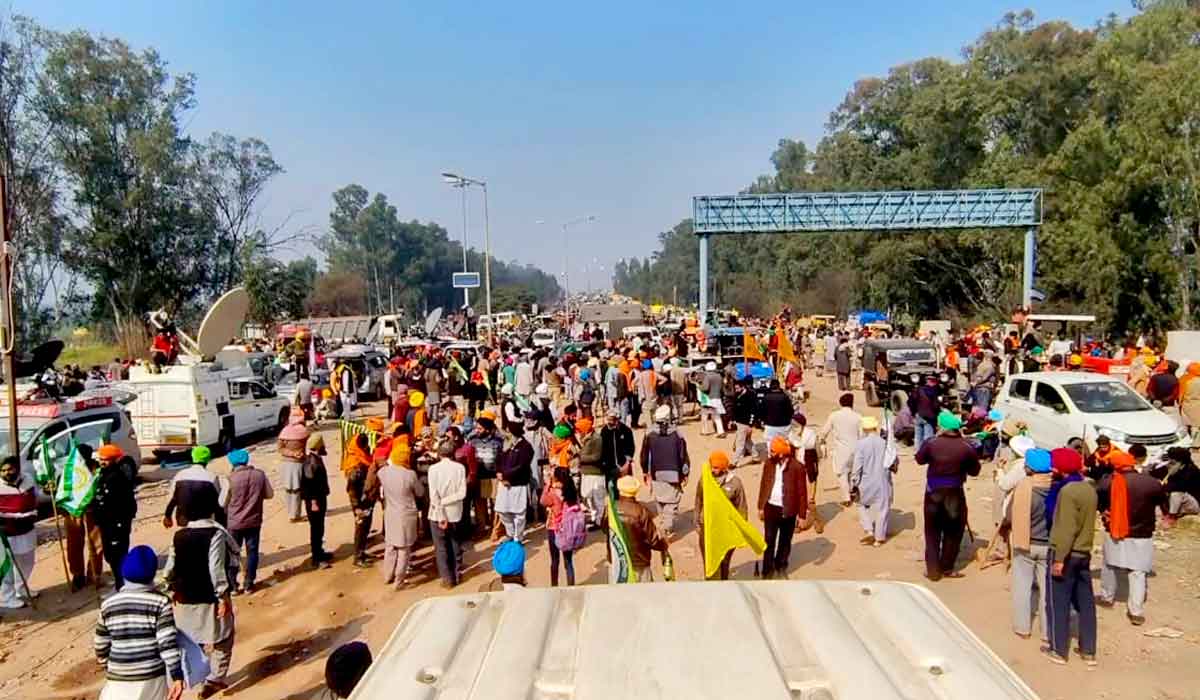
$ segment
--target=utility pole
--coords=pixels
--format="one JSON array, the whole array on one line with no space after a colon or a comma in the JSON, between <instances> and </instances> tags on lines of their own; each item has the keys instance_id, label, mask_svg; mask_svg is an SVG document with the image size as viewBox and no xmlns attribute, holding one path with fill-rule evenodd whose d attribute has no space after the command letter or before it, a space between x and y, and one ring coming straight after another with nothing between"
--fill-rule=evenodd
<instances>
[{"instance_id":1,"label":"utility pole","mask_svg":"<svg viewBox=\"0 0 1200 700\"><path fill-rule=\"evenodd\" d=\"M0 252L0 313L2 317L0 324L0 350L3 354L3 371L7 389L9 443L10 455L20 455L15 371L13 354L16 349L15 343L16 329L11 293L13 272L12 267L12 237L7 205L7 177L0 173L0 227L2 227L2 248Z\"/></svg>"}]
</instances>

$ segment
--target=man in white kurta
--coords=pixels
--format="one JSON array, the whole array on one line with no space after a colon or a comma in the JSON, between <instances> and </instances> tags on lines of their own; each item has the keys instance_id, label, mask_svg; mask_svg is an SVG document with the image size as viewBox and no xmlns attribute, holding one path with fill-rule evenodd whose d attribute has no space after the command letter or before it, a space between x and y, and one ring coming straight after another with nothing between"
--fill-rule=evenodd
<instances>
[{"instance_id":1,"label":"man in white kurta","mask_svg":"<svg viewBox=\"0 0 1200 700\"><path fill-rule=\"evenodd\" d=\"M837 477L842 497L842 505L847 506L850 502L850 472L852 467L855 447L862 434L862 416L853 409L853 393L846 392L839 398L840 407L829 416L820 431L819 436L830 452L834 471Z\"/></svg>"},{"instance_id":2,"label":"man in white kurta","mask_svg":"<svg viewBox=\"0 0 1200 700\"><path fill-rule=\"evenodd\" d=\"M860 522L866 534L862 543L879 546L888 539L889 513L893 498L893 485L892 476L899 460L893 445L879 435L879 422L872 416L866 416L860 422L865 435L856 443L850 480L852 490L857 490Z\"/></svg>"}]
</instances>

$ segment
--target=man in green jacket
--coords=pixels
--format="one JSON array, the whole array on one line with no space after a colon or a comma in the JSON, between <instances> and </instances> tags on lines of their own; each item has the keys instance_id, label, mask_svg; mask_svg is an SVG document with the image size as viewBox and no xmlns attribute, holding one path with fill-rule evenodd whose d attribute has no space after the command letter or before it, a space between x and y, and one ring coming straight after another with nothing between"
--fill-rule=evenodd
<instances>
[{"instance_id":1,"label":"man in green jacket","mask_svg":"<svg viewBox=\"0 0 1200 700\"><path fill-rule=\"evenodd\" d=\"M1096 490L1082 477L1083 461L1078 451L1068 448L1059 448L1051 451L1052 485L1046 499L1046 514L1052 514L1049 538L1051 565L1046 617L1049 628L1049 646L1042 647L1042 652L1054 663L1066 665L1070 635L1070 611L1073 606L1078 613L1079 647L1084 662L1090 667L1096 666L1097 630L1096 608L1090 568L1097 504Z\"/></svg>"}]
</instances>

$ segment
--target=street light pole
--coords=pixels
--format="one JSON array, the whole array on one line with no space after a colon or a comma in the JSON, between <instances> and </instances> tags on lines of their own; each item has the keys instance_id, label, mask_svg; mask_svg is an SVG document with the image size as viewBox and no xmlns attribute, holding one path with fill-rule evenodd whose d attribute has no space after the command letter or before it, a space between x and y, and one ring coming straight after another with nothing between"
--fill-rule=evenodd
<instances>
[{"instance_id":1,"label":"street light pole","mask_svg":"<svg viewBox=\"0 0 1200 700\"><path fill-rule=\"evenodd\" d=\"M562 227L564 255L563 270L564 294L564 310L566 314L568 323L570 322L569 307L569 260L568 231L569 227L579 224L592 222L596 221L597 217L593 215L589 215L571 220L563 223Z\"/></svg>"},{"instance_id":2,"label":"street light pole","mask_svg":"<svg viewBox=\"0 0 1200 700\"><path fill-rule=\"evenodd\" d=\"M485 227L484 276L485 298L485 311L489 321L489 345L493 339L494 327L494 320L492 316L490 269L490 223L487 184L485 181L468 178L455 173L443 172L442 176L444 181L462 190L464 230L464 245L463 250L464 272L467 271L466 236L466 188L473 186L478 186L483 190ZM464 287L464 300L469 305L468 289Z\"/></svg>"},{"instance_id":3,"label":"street light pole","mask_svg":"<svg viewBox=\"0 0 1200 700\"><path fill-rule=\"evenodd\" d=\"M467 226L468 220L467 207L466 184L460 179L454 186L459 188L461 192L461 202L463 226L463 244L462 248L463 270L464 273L468 272L468 257L467 253L468 243L468 230ZM464 295L464 308L469 306L469 288L464 287L463 291Z\"/></svg>"}]
</instances>

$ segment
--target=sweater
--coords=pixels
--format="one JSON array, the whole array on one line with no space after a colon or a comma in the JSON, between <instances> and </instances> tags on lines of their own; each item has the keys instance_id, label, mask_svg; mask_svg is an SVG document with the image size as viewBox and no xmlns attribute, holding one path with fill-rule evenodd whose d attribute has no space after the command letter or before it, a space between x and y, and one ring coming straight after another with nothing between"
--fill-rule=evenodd
<instances>
[{"instance_id":1,"label":"sweater","mask_svg":"<svg viewBox=\"0 0 1200 700\"><path fill-rule=\"evenodd\" d=\"M956 435L940 434L925 442L915 456L915 460L918 464L927 465L927 491L943 488L961 488L967 476L976 476L980 473L981 465L977 453L964 439Z\"/></svg>"},{"instance_id":2,"label":"sweater","mask_svg":"<svg viewBox=\"0 0 1200 700\"><path fill-rule=\"evenodd\" d=\"M622 465L632 460L635 454L635 447L633 431L627 426L619 422L615 428L611 428L606 425L599 432L602 445L601 463L607 475L614 480Z\"/></svg>"},{"instance_id":3,"label":"sweater","mask_svg":"<svg viewBox=\"0 0 1200 700\"><path fill-rule=\"evenodd\" d=\"M1064 562L1069 553L1085 556L1090 556L1094 538L1094 521L1097 508L1097 495L1095 490L1087 481L1078 481L1067 484L1059 491L1050 534L1050 545L1054 552L1055 562Z\"/></svg>"},{"instance_id":4,"label":"sweater","mask_svg":"<svg viewBox=\"0 0 1200 700\"><path fill-rule=\"evenodd\" d=\"M653 480L671 483L678 483L689 475L690 463L685 439L673 430L663 434L656 430L649 430L643 439L640 460L642 472L649 474Z\"/></svg>"},{"instance_id":5,"label":"sweater","mask_svg":"<svg viewBox=\"0 0 1200 700\"><path fill-rule=\"evenodd\" d=\"M604 476L604 468L602 463L603 447L600 435L593 431L585 435L581 435L579 441L579 450L578 455L581 474L597 476Z\"/></svg>"},{"instance_id":6,"label":"sweater","mask_svg":"<svg viewBox=\"0 0 1200 700\"><path fill-rule=\"evenodd\" d=\"M120 591L102 601L93 640L94 653L98 661L106 667L106 678L115 681L148 681L167 675L173 680L183 680L180 653L176 642L177 633L170 599L147 584L130 583L125 584Z\"/></svg>"},{"instance_id":7,"label":"sweater","mask_svg":"<svg viewBox=\"0 0 1200 700\"><path fill-rule=\"evenodd\" d=\"M263 501L273 497L273 490L265 473L259 469L249 465L235 468L229 477L230 493L227 511L228 529L237 530L261 527L263 520Z\"/></svg>"}]
</instances>

